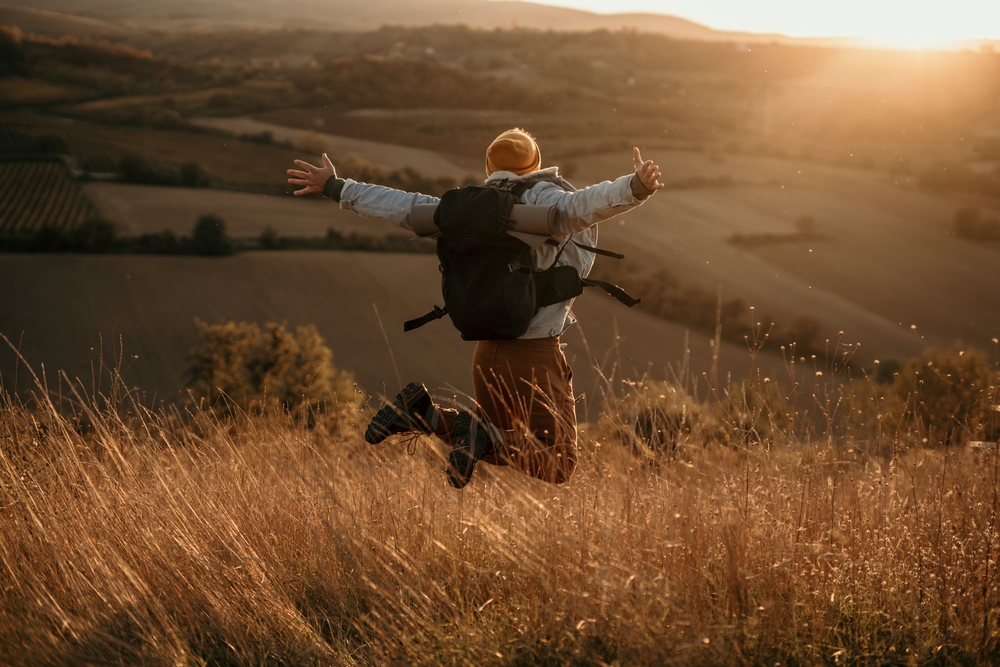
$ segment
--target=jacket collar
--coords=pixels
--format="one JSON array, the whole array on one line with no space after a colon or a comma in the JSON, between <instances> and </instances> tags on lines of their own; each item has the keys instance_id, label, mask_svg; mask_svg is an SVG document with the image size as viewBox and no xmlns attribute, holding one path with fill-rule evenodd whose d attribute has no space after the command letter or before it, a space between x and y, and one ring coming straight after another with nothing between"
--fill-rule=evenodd
<instances>
[{"instance_id":1,"label":"jacket collar","mask_svg":"<svg viewBox=\"0 0 1000 667\"><path fill-rule=\"evenodd\" d=\"M523 175L518 175L508 171L496 171L487 178L485 182L488 185L506 181L514 183L525 183L533 186L535 184L539 182L552 182L570 192L576 191L576 188L563 178L558 172L558 167L553 166Z\"/></svg>"}]
</instances>

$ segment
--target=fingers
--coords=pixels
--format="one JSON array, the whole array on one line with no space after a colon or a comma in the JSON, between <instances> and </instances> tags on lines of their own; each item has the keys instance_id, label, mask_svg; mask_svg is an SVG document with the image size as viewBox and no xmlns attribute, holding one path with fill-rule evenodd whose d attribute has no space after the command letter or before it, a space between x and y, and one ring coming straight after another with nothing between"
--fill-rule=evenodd
<instances>
[{"instance_id":1,"label":"fingers","mask_svg":"<svg viewBox=\"0 0 1000 667\"><path fill-rule=\"evenodd\" d=\"M655 191L665 188L665 184L658 182L662 175L658 166L652 160L648 160L636 165L636 173L640 180L647 189ZM636 147L634 156L639 157L639 152Z\"/></svg>"},{"instance_id":2,"label":"fingers","mask_svg":"<svg viewBox=\"0 0 1000 667\"><path fill-rule=\"evenodd\" d=\"M633 147L633 162L637 170L643 163L641 156L640 151L638 147Z\"/></svg>"},{"instance_id":3,"label":"fingers","mask_svg":"<svg viewBox=\"0 0 1000 667\"><path fill-rule=\"evenodd\" d=\"M332 162L325 151L322 155L322 160L325 168L334 171L334 175L336 173L335 168Z\"/></svg>"},{"instance_id":4,"label":"fingers","mask_svg":"<svg viewBox=\"0 0 1000 667\"><path fill-rule=\"evenodd\" d=\"M319 170L320 168L313 165L304 161L295 159L297 160L292 161L297 165L305 169L311 173Z\"/></svg>"},{"instance_id":5,"label":"fingers","mask_svg":"<svg viewBox=\"0 0 1000 667\"><path fill-rule=\"evenodd\" d=\"M286 170L286 172L289 176L293 176L299 178L308 178L310 174L306 172L290 169Z\"/></svg>"}]
</instances>

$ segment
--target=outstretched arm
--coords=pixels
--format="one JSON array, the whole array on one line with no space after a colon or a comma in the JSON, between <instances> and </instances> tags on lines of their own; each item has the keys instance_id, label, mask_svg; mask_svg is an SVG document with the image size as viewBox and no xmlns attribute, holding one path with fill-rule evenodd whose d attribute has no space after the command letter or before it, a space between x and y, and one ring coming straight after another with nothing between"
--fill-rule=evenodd
<instances>
[{"instance_id":1,"label":"outstretched arm","mask_svg":"<svg viewBox=\"0 0 1000 667\"><path fill-rule=\"evenodd\" d=\"M657 191L666 187L659 180L662 175L658 166L650 160L644 161L637 146L633 151L634 172L620 177L614 181L607 181L572 192L565 191L554 184L546 184L526 192L527 203L555 206L559 214L556 218L555 229L559 235L569 235L580 232L598 223L631 210Z\"/></svg>"},{"instance_id":2,"label":"outstretched arm","mask_svg":"<svg viewBox=\"0 0 1000 667\"><path fill-rule=\"evenodd\" d=\"M412 230L409 220L409 215L413 207L418 204L438 204L438 198L416 193L411 193L382 186L358 182L338 177L334 165L325 153L322 155L323 167L318 167L299 159L293 162L303 170L287 169L288 183L302 188L293 192L298 196L313 194L322 194L340 203L341 209L352 210L365 217L372 217L387 220L404 229Z\"/></svg>"}]
</instances>

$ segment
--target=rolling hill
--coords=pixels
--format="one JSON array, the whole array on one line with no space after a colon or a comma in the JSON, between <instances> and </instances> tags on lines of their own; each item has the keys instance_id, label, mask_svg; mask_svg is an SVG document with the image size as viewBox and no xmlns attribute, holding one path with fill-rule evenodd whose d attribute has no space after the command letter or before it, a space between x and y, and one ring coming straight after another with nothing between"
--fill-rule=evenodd
<instances>
[{"instance_id":1,"label":"rolling hill","mask_svg":"<svg viewBox=\"0 0 1000 667\"><path fill-rule=\"evenodd\" d=\"M87 34L123 34L138 27L152 29L251 27L300 27L367 30L386 24L403 25L460 24L482 28L509 27L516 26L546 30L573 31L631 28L681 39L721 41L829 44L850 44L850 39L812 39L790 38L782 35L719 31L682 18L660 14L626 13L607 15L512 0L438 0L415 2L404 0L304 0L290 5L276 0L261 0L252 3L239 0L179 0L144 2L129 0L9 0L0 6L0 22L35 27L41 31L59 30Z\"/></svg>"}]
</instances>

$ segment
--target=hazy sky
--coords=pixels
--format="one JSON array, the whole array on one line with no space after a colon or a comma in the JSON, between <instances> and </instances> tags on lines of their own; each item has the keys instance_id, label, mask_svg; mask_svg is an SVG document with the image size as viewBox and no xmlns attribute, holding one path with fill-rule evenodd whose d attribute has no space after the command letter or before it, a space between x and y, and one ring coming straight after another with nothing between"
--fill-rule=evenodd
<instances>
[{"instance_id":1,"label":"hazy sky","mask_svg":"<svg viewBox=\"0 0 1000 667\"><path fill-rule=\"evenodd\" d=\"M758 32L775 32L793 36L857 36L877 39L897 45L919 47L950 39L1000 39L1000 0L532 0L538 2L603 13L650 12L669 14L689 19L716 29Z\"/></svg>"}]
</instances>

